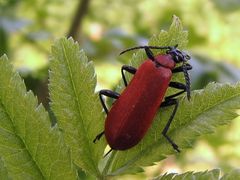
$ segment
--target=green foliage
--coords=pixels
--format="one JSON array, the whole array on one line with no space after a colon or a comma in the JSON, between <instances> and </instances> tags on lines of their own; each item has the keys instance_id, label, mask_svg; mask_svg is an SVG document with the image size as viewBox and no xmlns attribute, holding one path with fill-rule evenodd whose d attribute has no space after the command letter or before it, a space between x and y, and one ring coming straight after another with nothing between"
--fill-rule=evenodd
<instances>
[{"instance_id":1,"label":"green foliage","mask_svg":"<svg viewBox=\"0 0 240 180\"><path fill-rule=\"evenodd\" d=\"M80 51L77 43L74 43L72 39L61 39L56 42L52 49L52 53L50 61L50 96L52 101L51 105L52 109L55 114L59 126L62 130L67 144L70 147L74 163L89 173L96 176L100 175L98 168L98 161L102 158L105 145L107 144L103 141L99 142L98 145L93 144L93 140L98 133L103 130L103 126L104 118L102 112L101 114L102 109L98 100L98 96L94 92L96 84L96 78L92 62L89 62L83 51Z\"/></svg>"},{"instance_id":2,"label":"green foliage","mask_svg":"<svg viewBox=\"0 0 240 180\"><path fill-rule=\"evenodd\" d=\"M3 55L3 54L8 52L8 41L6 33L3 28L0 27L0 43L1 41L0 48L0 56Z\"/></svg>"},{"instance_id":3,"label":"green foliage","mask_svg":"<svg viewBox=\"0 0 240 180\"><path fill-rule=\"evenodd\" d=\"M27 92L24 84L18 74L14 72L6 57L0 57L0 70L2 74L0 80L0 177L18 179L76 179L76 169L83 169L86 173L103 180L108 176L118 175L142 171L142 167L151 165L155 162L162 160L168 155L175 153L172 147L163 137L161 133L172 111L171 107L160 109L150 130L141 142L136 146L126 151L114 151L103 159L106 142L103 137L96 145L92 142L96 135L102 131L104 126L104 117L101 106L95 91L96 83L96 77L93 65L72 39L61 38L53 44L50 62L50 81L49 85L51 102L51 109L57 120L57 124L52 127L47 113L41 105L37 105L37 101L31 92ZM179 146L181 150L192 146L192 142L201 135L214 132L217 126L230 123L237 116L236 109L240 109L240 83L234 85L211 83L205 89L192 92L192 98L190 102L184 96L179 98L180 104L172 125L168 134ZM186 48L187 32L183 30L180 20L174 16L172 24L168 32L164 31L150 40L149 45L174 45L178 44L180 49ZM219 170L213 170L208 172L190 173L183 175L163 175L167 177L204 177L219 177ZM137 67L145 58L143 51L139 51L133 56L131 64ZM234 171L223 178L230 178L240 173L238 171ZM183 81L182 75L173 76L173 80ZM120 83L119 92L123 88ZM160 50L154 53L162 53Z\"/></svg>"},{"instance_id":4,"label":"green foliage","mask_svg":"<svg viewBox=\"0 0 240 180\"><path fill-rule=\"evenodd\" d=\"M185 49L187 45L188 39L188 32L184 30L182 24L180 20L177 16L174 15L173 17L173 21L168 31L161 30L161 31L157 36L155 35L151 38L149 43L150 45L163 46L173 46L178 45L178 48L181 49ZM160 50L159 52L161 52Z\"/></svg>"},{"instance_id":5,"label":"green foliage","mask_svg":"<svg viewBox=\"0 0 240 180\"><path fill-rule=\"evenodd\" d=\"M239 169L235 169L233 170L229 173L225 174L221 179L222 180L234 180L240 178L240 170Z\"/></svg>"},{"instance_id":6,"label":"green foliage","mask_svg":"<svg viewBox=\"0 0 240 180\"><path fill-rule=\"evenodd\" d=\"M172 173L170 174L165 174L156 178L152 179L155 180L191 180L215 180L219 179L224 180L230 180L239 179L240 177L240 170L238 169L232 171L228 173L221 177L220 176L220 170L218 169L212 169L214 170L199 172L188 172L181 174Z\"/></svg>"},{"instance_id":7,"label":"green foliage","mask_svg":"<svg viewBox=\"0 0 240 180\"><path fill-rule=\"evenodd\" d=\"M8 172L6 167L5 167L3 162L1 158L0 160L0 179L10 179L9 175L8 177Z\"/></svg>"},{"instance_id":8,"label":"green foliage","mask_svg":"<svg viewBox=\"0 0 240 180\"><path fill-rule=\"evenodd\" d=\"M37 99L33 96L32 92L27 92L24 83L18 74L14 72L5 55L0 58L0 70L1 72L0 81L0 155L1 159L0 164L1 168L0 172L2 177L6 175L8 176L3 179L11 178L9 179L49 179L62 177L68 179L72 179L76 178L76 171L71 162L71 156L68 149L65 144L57 126L51 127L50 120L47 113L44 109L42 105L37 105Z\"/></svg>"}]
</instances>

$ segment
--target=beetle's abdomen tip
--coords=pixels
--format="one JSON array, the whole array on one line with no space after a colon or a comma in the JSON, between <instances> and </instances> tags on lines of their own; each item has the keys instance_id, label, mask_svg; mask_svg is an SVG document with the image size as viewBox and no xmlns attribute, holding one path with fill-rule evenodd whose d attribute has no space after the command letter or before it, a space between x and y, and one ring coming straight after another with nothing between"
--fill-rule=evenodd
<instances>
[{"instance_id":1,"label":"beetle's abdomen tip","mask_svg":"<svg viewBox=\"0 0 240 180\"><path fill-rule=\"evenodd\" d=\"M137 139L130 136L131 135L126 134L124 135L122 135L116 138L113 142L109 142L110 147L115 150L126 150L131 148L137 144L140 140Z\"/></svg>"}]
</instances>

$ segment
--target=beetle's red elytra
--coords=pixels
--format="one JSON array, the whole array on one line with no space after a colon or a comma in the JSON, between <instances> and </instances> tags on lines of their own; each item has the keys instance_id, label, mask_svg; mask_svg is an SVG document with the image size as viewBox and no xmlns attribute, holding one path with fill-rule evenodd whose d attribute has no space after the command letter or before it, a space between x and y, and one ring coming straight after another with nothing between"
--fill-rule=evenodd
<instances>
[{"instance_id":1,"label":"beetle's red elytra","mask_svg":"<svg viewBox=\"0 0 240 180\"><path fill-rule=\"evenodd\" d=\"M99 93L100 100L107 115L104 131L97 135L94 141L99 140L104 133L111 150L126 150L138 144L144 136L151 125L154 118L159 108L159 107L174 106L173 111L166 125L162 131L162 134L178 153L180 152L179 148L167 134L167 133L178 107L178 101L176 97L185 92L187 92L187 97L190 101L190 81L188 73L188 70L192 69L191 65L186 62L191 58L188 55L178 49L177 46L168 46L164 47L158 46L140 46L131 48L124 51L121 54L134 49L144 49L148 57L140 66L138 69L131 66L124 65L121 70L123 80L126 87L121 94L108 90L101 90ZM172 73L183 72L186 82L185 84L178 82L171 82ZM116 99L114 103L109 111L102 96L107 96ZM168 87L180 89L181 91L170 96L164 97ZM151 49L167 49L166 54L158 55L154 56ZM126 71L134 75L129 84L127 82L124 71ZM182 63L182 66L175 67L177 63Z\"/></svg>"},{"instance_id":2,"label":"beetle's red elytra","mask_svg":"<svg viewBox=\"0 0 240 180\"><path fill-rule=\"evenodd\" d=\"M165 93L168 87L172 74L171 70L167 68L163 67L157 68L153 62L147 60L140 66L130 83L115 102L108 114L105 124L105 135L108 142L111 148L119 150L123 150L128 149L134 146L141 140L152 123L152 121L161 103ZM163 61L166 56L162 56Z\"/></svg>"}]
</instances>

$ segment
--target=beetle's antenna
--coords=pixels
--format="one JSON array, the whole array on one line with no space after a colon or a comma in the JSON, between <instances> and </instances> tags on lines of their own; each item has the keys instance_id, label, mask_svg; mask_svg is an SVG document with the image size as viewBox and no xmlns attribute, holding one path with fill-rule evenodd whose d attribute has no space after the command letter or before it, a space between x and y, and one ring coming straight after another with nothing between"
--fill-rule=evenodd
<instances>
[{"instance_id":1,"label":"beetle's antenna","mask_svg":"<svg viewBox=\"0 0 240 180\"><path fill-rule=\"evenodd\" d=\"M125 50L120 53L120 55L121 55L129 51L131 51L137 49L147 49L145 48L152 49L170 49L173 47L169 46L136 46L138 47L133 47Z\"/></svg>"},{"instance_id":2,"label":"beetle's antenna","mask_svg":"<svg viewBox=\"0 0 240 180\"><path fill-rule=\"evenodd\" d=\"M190 91L190 87L191 85L189 75L187 69L186 63L184 61L183 64L183 72L186 84L187 99L190 100L191 96Z\"/></svg>"},{"instance_id":3,"label":"beetle's antenna","mask_svg":"<svg viewBox=\"0 0 240 180\"><path fill-rule=\"evenodd\" d=\"M112 153L113 149L110 149L104 156L104 159L111 151Z\"/></svg>"}]
</instances>

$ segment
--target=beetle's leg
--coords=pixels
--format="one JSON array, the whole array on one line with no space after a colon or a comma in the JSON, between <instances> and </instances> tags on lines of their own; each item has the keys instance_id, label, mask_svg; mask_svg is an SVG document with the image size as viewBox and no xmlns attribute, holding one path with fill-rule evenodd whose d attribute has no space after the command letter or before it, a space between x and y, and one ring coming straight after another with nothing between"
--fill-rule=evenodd
<instances>
[{"instance_id":1,"label":"beetle's leg","mask_svg":"<svg viewBox=\"0 0 240 180\"><path fill-rule=\"evenodd\" d=\"M99 96L100 100L105 112L107 113L105 114L108 114L108 110L103 98L103 95L109 97L116 99L119 99L117 98L121 95L116 92L109 90L100 90L99 92Z\"/></svg>"},{"instance_id":2,"label":"beetle's leg","mask_svg":"<svg viewBox=\"0 0 240 180\"><path fill-rule=\"evenodd\" d=\"M162 134L172 146L174 150L178 151L176 152L180 152L180 150L178 148L177 143L176 145L173 141L167 134L168 131L174 117L176 113L178 107L178 103L177 99L168 99L164 101L161 105L161 107L172 106L170 105L175 105L175 106L171 115L169 119L162 132Z\"/></svg>"},{"instance_id":3,"label":"beetle's leg","mask_svg":"<svg viewBox=\"0 0 240 180\"><path fill-rule=\"evenodd\" d=\"M108 114L108 110L104 101L103 96L103 95L109 97L116 99L118 99L119 95L119 94L110 90L100 90L99 95L100 100L105 112L107 113L105 114ZM104 135L104 131L100 133L95 137L95 139L93 140L94 144L97 140L101 140L99 139Z\"/></svg>"},{"instance_id":4,"label":"beetle's leg","mask_svg":"<svg viewBox=\"0 0 240 180\"><path fill-rule=\"evenodd\" d=\"M186 85L178 82L170 82L169 85L169 87L172 87L178 89L179 89L183 90L175 94L165 97L165 100L174 98L174 97L178 96L183 93L186 92Z\"/></svg>"},{"instance_id":5,"label":"beetle's leg","mask_svg":"<svg viewBox=\"0 0 240 180\"><path fill-rule=\"evenodd\" d=\"M113 149L110 149L104 156L104 159L111 151L112 153Z\"/></svg>"},{"instance_id":6,"label":"beetle's leg","mask_svg":"<svg viewBox=\"0 0 240 180\"><path fill-rule=\"evenodd\" d=\"M128 73L135 74L137 70L137 69L131 66L125 65L123 65L121 69L122 78L126 87L128 85L127 82L124 72L125 71L130 72Z\"/></svg>"},{"instance_id":7,"label":"beetle's leg","mask_svg":"<svg viewBox=\"0 0 240 180\"><path fill-rule=\"evenodd\" d=\"M193 67L189 64L183 64L183 65L172 70L173 73L182 72L183 72L185 79L186 84L186 88L187 96L188 100L190 100L190 95L191 97L190 93L190 89L191 83L190 85L190 80L188 72L188 70L191 70L192 68Z\"/></svg>"},{"instance_id":8,"label":"beetle's leg","mask_svg":"<svg viewBox=\"0 0 240 180\"><path fill-rule=\"evenodd\" d=\"M104 135L104 131L100 133L95 137L95 140L94 138L93 143L97 143L95 142L101 139L100 138Z\"/></svg>"},{"instance_id":9,"label":"beetle's leg","mask_svg":"<svg viewBox=\"0 0 240 180\"><path fill-rule=\"evenodd\" d=\"M180 66L175 68L172 70L172 74L173 73L183 72L183 66ZM186 69L187 71L192 69L192 66L189 64L185 64Z\"/></svg>"}]
</instances>

